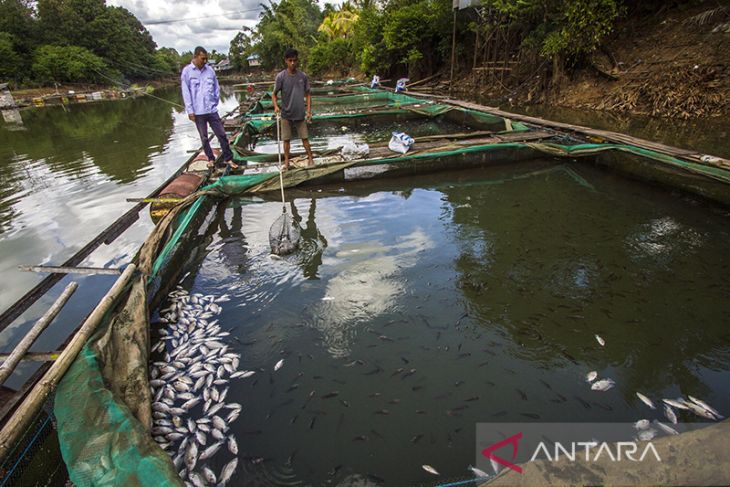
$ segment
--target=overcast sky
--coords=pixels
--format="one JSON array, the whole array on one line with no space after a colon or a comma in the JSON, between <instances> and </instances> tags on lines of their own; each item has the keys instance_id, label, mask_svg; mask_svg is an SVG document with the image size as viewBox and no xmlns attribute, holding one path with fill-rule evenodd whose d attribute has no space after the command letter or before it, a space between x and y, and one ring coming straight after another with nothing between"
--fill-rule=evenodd
<instances>
[{"instance_id":1,"label":"overcast sky","mask_svg":"<svg viewBox=\"0 0 730 487\"><path fill-rule=\"evenodd\" d=\"M259 4L261 0L118 0L108 0L107 4L125 7L142 22L151 34L159 47L173 47L180 52L192 50L196 45L201 45L210 51L214 49L227 54L231 40L244 25L252 27L256 24L260 10ZM180 19L181 21L158 24L153 22L167 21Z\"/></svg>"},{"instance_id":2,"label":"overcast sky","mask_svg":"<svg viewBox=\"0 0 730 487\"><path fill-rule=\"evenodd\" d=\"M214 49L220 52L227 53L232 39L243 26L252 27L256 25L261 9L259 3L269 3L266 0L107 0L107 4L124 7L134 14L146 27L159 47L172 47L181 52L192 50L196 45L201 45L210 51ZM156 24L154 22L175 20L188 19L175 22ZM342 0L331 0L327 3L340 4ZM320 0L320 6L325 3Z\"/></svg>"}]
</instances>

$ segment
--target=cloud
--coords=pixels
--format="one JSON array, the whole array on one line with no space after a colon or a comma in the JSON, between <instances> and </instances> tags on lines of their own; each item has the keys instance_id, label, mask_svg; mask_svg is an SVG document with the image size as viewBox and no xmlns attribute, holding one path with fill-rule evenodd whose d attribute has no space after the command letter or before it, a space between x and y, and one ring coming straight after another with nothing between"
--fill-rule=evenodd
<instances>
[{"instance_id":1,"label":"cloud","mask_svg":"<svg viewBox=\"0 0 730 487\"><path fill-rule=\"evenodd\" d=\"M181 0L159 0L152 2L141 0L109 0L109 4L126 8L136 16L146 27L159 47L172 47L180 52L192 50L196 45L202 45L209 49L227 53L231 41L243 26L253 27L257 22L260 11L258 0L205 0L201 1ZM162 23L155 22L177 20L176 22Z\"/></svg>"}]
</instances>

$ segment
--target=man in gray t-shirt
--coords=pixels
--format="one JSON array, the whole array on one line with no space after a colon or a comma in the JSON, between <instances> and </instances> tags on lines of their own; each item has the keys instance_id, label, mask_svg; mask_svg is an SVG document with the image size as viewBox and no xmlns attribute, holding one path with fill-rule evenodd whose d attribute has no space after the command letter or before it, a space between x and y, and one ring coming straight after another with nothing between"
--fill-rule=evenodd
<instances>
[{"instance_id":1,"label":"man in gray t-shirt","mask_svg":"<svg viewBox=\"0 0 730 487\"><path fill-rule=\"evenodd\" d=\"M276 76L274 90L272 96L272 101L276 115L281 115L281 137L283 141L285 161L283 170L288 170L289 164L290 143L292 136L292 126L296 128L298 136L302 141L308 157L308 166L314 166L313 156L308 137L307 123L311 121L312 114L311 109L311 97L309 80L306 74L297 69L298 63L298 52L293 49L288 49L285 54L286 69L282 71ZM277 95L281 91L281 108ZM306 112L305 109L305 98L306 100Z\"/></svg>"}]
</instances>

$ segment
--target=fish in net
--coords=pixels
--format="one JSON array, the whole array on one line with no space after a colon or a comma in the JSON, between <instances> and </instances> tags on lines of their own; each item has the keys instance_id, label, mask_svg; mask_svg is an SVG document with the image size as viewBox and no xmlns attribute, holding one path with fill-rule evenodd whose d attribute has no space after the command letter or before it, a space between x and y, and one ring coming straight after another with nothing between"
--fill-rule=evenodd
<instances>
[{"instance_id":1,"label":"fish in net","mask_svg":"<svg viewBox=\"0 0 730 487\"><path fill-rule=\"evenodd\" d=\"M296 221L286 212L286 207L283 212L274 222L270 228L269 235L269 240L272 253L278 255L286 255L298 250L301 234L301 229Z\"/></svg>"}]
</instances>

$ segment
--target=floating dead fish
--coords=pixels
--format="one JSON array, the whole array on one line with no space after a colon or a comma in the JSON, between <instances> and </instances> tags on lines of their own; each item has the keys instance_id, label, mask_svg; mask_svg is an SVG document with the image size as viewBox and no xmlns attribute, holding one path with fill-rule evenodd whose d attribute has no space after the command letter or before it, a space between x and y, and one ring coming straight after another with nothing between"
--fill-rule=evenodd
<instances>
[{"instance_id":1,"label":"floating dead fish","mask_svg":"<svg viewBox=\"0 0 730 487\"><path fill-rule=\"evenodd\" d=\"M647 419L641 419L634 423L634 428L638 430L643 430L648 429L650 425L650 421Z\"/></svg>"},{"instance_id":2,"label":"floating dead fish","mask_svg":"<svg viewBox=\"0 0 730 487\"><path fill-rule=\"evenodd\" d=\"M665 416L671 423L675 424L679 423L678 422L676 415L672 409L669 405L665 404L664 407L664 412Z\"/></svg>"},{"instance_id":3,"label":"floating dead fish","mask_svg":"<svg viewBox=\"0 0 730 487\"><path fill-rule=\"evenodd\" d=\"M433 467L429 465L422 465L422 468L427 472L434 475L440 475L438 471Z\"/></svg>"},{"instance_id":4,"label":"floating dead fish","mask_svg":"<svg viewBox=\"0 0 730 487\"><path fill-rule=\"evenodd\" d=\"M666 399L662 399L663 402L675 408L679 409L690 410L689 406L684 403L684 401L680 402L680 400Z\"/></svg>"},{"instance_id":5,"label":"floating dead fish","mask_svg":"<svg viewBox=\"0 0 730 487\"><path fill-rule=\"evenodd\" d=\"M715 409L705 402L694 397L690 395L687 396L692 402L714 415L718 419L724 419L724 416Z\"/></svg>"},{"instance_id":6,"label":"floating dead fish","mask_svg":"<svg viewBox=\"0 0 730 487\"><path fill-rule=\"evenodd\" d=\"M673 428L660 422L655 420L654 423L660 429L666 433L672 435L679 435L679 432L677 431Z\"/></svg>"},{"instance_id":7,"label":"floating dead fish","mask_svg":"<svg viewBox=\"0 0 730 487\"><path fill-rule=\"evenodd\" d=\"M605 340L597 334L595 336L596 341L598 342L601 347L605 346Z\"/></svg>"},{"instance_id":8,"label":"floating dead fish","mask_svg":"<svg viewBox=\"0 0 730 487\"><path fill-rule=\"evenodd\" d=\"M601 391L605 391L609 390L614 387L615 383L612 379L608 378L609 379L603 379L596 382L591 386L591 390Z\"/></svg>"},{"instance_id":9,"label":"floating dead fish","mask_svg":"<svg viewBox=\"0 0 730 487\"><path fill-rule=\"evenodd\" d=\"M590 382L592 382L597 378L598 374L596 371L590 371L586 376L586 382L592 383Z\"/></svg>"},{"instance_id":10,"label":"floating dead fish","mask_svg":"<svg viewBox=\"0 0 730 487\"><path fill-rule=\"evenodd\" d=\"M282 367L284 363L284 359L280 359L275 365L274 367L274 371L278 371Z\"/></svg>"},{"instance_id":11,"label":"floating dead fish","mask_svg":"<svg viewBox=\"0 0 730 487\"><path fill-rule=\"evenodd\" d=\"M490 476L487 473L480 469L472 466L468 466L468 468L474 475L480 478L485 478Z\"/></svg>"},{"instance_id":12,"label":"floating dead fish","mask_svg":"<svg viewBox=\"0 0 730 487\"><path fill-rule=\"evenodd\" d=\"M219 485L224 486L231 478L237 467L238 459L234 459L227 463L223 468L219 477Z\"/></svg>"},{"instance_id":13,"label":"floating dead fish","mask_svg":"<svg viewBox=\"0 0 730 487\"><path fill-rule=\"evenodd\" d=\"M644 441L649 441L655 437L656 437L657 432L653 429L647 429L639 432L638 435L639 440Z\"/></svg>"},{"instance_id":14,"label":"floating dead fish","mask_svg":"<svg viewBox=\"0 0 730 487\"><path fill-rule=\"evenodd\" d=\"M648 397L644 395L639 392L636 392L636 395L641 401L652 409L656 409L655 405L654 404Z\"/></svg>"}]
</instances>

